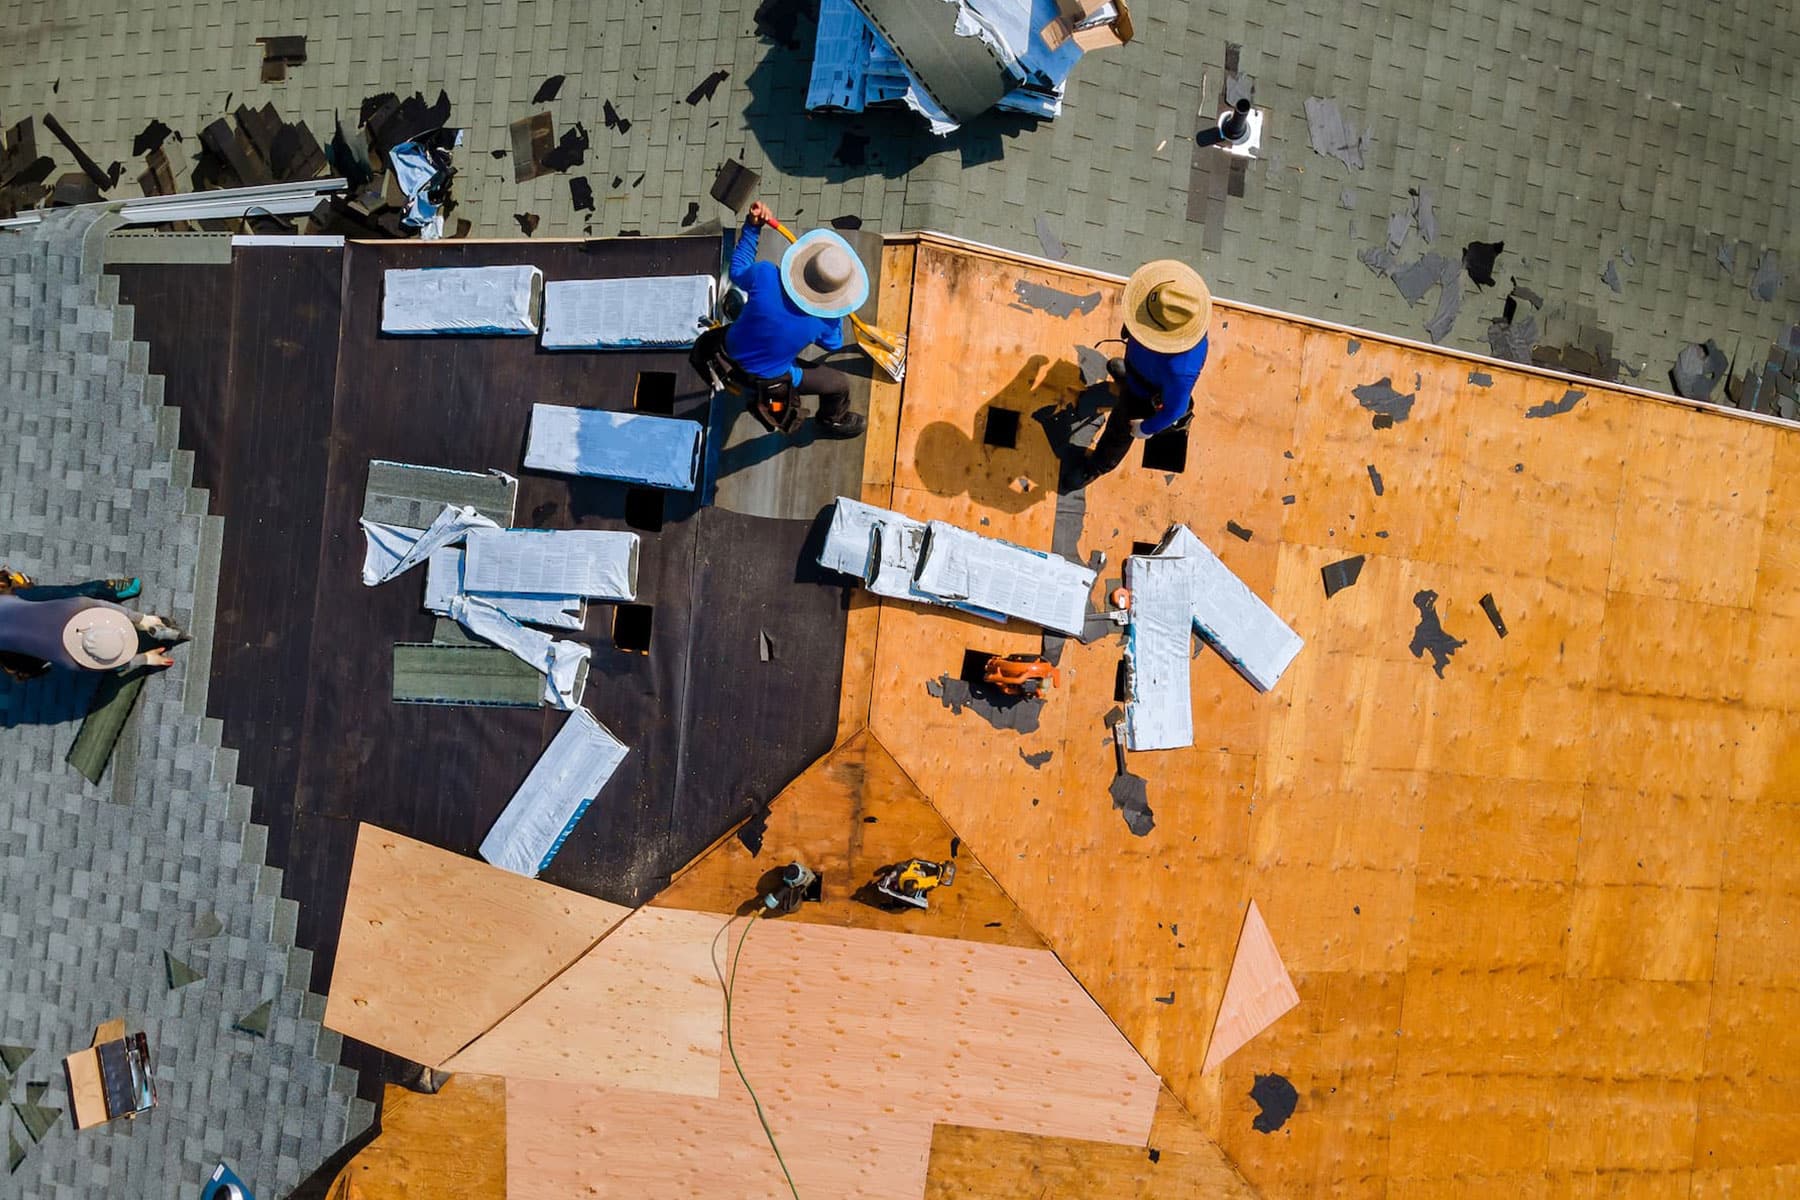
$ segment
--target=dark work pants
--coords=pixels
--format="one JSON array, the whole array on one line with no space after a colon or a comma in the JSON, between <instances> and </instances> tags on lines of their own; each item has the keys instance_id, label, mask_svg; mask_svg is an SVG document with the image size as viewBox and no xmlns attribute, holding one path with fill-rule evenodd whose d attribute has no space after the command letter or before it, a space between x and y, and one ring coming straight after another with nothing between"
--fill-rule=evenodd
<instances>
[{"instance_id":1,"label":"dark work pants","mask_svg":"<svg viewBox=\"0 0 1800 1200\"><path fill-rule=\"evenodd\" d=\"M845 372L826 366L802 366L799 384L793 389L798 393L819 396L817 419L828 425L841 423L849 414L851 379Z\"/></svg>"},{"instance_id":2,"label":"dark work pants","mask_svg":"<svg viewBox=\"0 0 1800 1200\"><path fill-rule=\"evenodd\" d=\"M33 585L15 590L13 594L22 599L37 601L65 599L79 597L117 602L117 592L109 581L99 580L75 585Z\"/></svg>"},{"instance_id":3,"label":"dark work pants","mask_svg":"<svg viewBox=\"0 0 1800 1200\"><path fill-rule=\"evenodd\" d=\"M1134 440L1131 429L1132 421L1147 419L1154 414L1154 402L1131 387L1129 383L1120 384L1121 394L1113 406L1104 430L1089 452L1086 468L1088 478L1096 478L1117 468L1122 462Z\"/></svg>"}]
</instances>

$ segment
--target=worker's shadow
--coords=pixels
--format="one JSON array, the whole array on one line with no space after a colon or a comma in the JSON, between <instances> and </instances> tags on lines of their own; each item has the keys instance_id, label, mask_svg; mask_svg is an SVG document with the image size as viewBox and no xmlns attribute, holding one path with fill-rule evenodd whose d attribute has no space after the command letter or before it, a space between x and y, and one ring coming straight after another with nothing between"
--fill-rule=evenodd
<instances>
[{"instance_id":1,"label":"worker's shadow","mask_svg":"<svg viewBox=\"0 0 1800 1200\"><path fill-rule=\"evenodd\" d=\"M0 730L27 725L61 725L83 720L93 707L102 678L98 673L53 670L27 682L0 673Z\"/></svg>"},{"instance_id":2,"label":"worker's shadow","mask_svg":"<svg viewBox=\"0 0 1800 1200\"><path fill-rule=\"evenodd\" d=\"M1086 408L1086 388L1077 362L1055 361L1042 354L1029 357L1013 378L980 407L968 432L947 421L934 422L922 429L913 447L912 460L921 484L935 495L954 497L965 493L979 506L1011 514L1022 512L1047 498L1059 483L1064 461L1071 452L1067 441L1077 422L1050 422L1040 413L1078 412Z\"/></svg>"}]
</instances>

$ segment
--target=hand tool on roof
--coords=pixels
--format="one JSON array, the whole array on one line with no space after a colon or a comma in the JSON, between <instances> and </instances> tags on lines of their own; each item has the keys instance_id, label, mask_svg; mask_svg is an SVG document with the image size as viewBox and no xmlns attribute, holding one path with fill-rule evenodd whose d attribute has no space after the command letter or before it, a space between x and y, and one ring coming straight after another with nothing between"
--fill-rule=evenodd
<instances>
[{"instance_id":1,"label":"hand tool on roof","mask_svg":"<svg viewBox=\"0 0 1800 1200\"><path fill-rule=\"evenodd\" d=\"M850 319L859 346L877 366L894 382L901 382L904 377L908 342L904 336L869 324L852 312ZM768 223L791 243L797 240L796 235L776 219Z\"/></svg>"},{"instance_id":2,"label":"hand tool on roof","mask_svg":"<svg viewBox=\"0 0 1800 1200\"><path fill-rule=\"evenodd\" d=\"M1059 671L1041 654L1014 654L989 657L984 669L983 681L996 687L1005 694L1038 698L1046 686L1060 686Z\"/></svg>"},{"instance_id":3,"label":"hand tool on roof","mask_svg":"<svg viewBox=\"0 0 1800 1200\"><path fill-rule=\"evenodd\" d=\"M782 869L776 886L762 896L761 902L765 915L787 914L798 910L805 899L818 899L819 889L815 886L819 881L818 874L799 862L792 862Z\"/></svg>"},{"instance_id":4,"label":"hand tool on roof","mask_svg":"<svg viewBox=\"0 0 1800 1200\"><path fill-rule=\"evenodd\" d=\"M916 857L885 868L876 876L875 885L878 892L904 904L923 909L928 908L928 893L938 887L953 883L956 872L954 862L933 862Z\"/></svg>"}]
</instances>

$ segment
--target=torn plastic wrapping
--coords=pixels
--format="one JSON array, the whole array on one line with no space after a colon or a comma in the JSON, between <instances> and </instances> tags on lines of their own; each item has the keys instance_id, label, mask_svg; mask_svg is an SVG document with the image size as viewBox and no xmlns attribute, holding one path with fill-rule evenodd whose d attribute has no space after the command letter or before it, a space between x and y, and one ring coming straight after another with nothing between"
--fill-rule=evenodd
<instances>
[{"instance_id":1,"label":"torn plastic wrapping","mask_svg":"<svg viewBox=\"0 0 1800 1200\"><path fill-rule=\"evenodd\" d=\"M565 710L578 708L586 676L581 669L591 656L591 647L581 643L555 639L540 631L527 628L490 603L469 595L458 595L451 600L448 614L470 633L510 652L545 675L544 702Z\"/></svg>"},{"instance_id":2,"label":"torn plastic wrapping","mask_svg":"<svg viewBox=\"0 0 1800 1200\"><path fill-rule=\"evenodd\" d=\"M427 530L418 530L363 520L359 522L365 534L366 546L362 578L364 586L374 586L387 581L427 561L434 551L463 539L471 528L499 528L494 522L471 507L446 505Z\"/></svg>"}]
</instances>

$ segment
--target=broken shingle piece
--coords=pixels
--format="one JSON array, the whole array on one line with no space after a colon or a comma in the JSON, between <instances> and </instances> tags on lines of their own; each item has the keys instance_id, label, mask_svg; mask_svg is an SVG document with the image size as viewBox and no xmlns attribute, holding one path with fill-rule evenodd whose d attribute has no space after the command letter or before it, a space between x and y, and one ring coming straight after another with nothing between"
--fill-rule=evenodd
<instances>
[{"instance_id":1,"label":"broken shingle piece","mask_svg":"<svg viewBox=\"0 0 1800 1200\"><path fill-rule=\"evenodd\" d=\"M1524 416L1529 419L1537 419L1546 418L1566 413L1574 409L1581 399L1585 398L1585 392L1577 389L1568 389L1559 399L1532 406L1525 411Z\"/></svg>"},{"instance_id":2,"label":"broken shingle piece","mask_svg":"<svg viewBox=\"0 0 1800 1200\"><path fill-rule=\"evenodd\" d=\"M1316 153L1335 158L1351 169L1362 169L1370 138L1366 130L1359 134L1346 118L1335 100L1309 96L1304 102L1311 145Z\"/></svg>"},{"instance_id":3,"label":"broken shingle piece","mask_svg":"<svg viewBox=\"0 0 1800 1200\"><path fill-rule=\"evenodd\" d=\"M232 1026L233 1030L261 1038L267 1036L270 1029L273 1004L271 1000L264 1002L249 1013L238 1019Z\"/></svg>"},{"instance_id":4,"label":"broken shingle piece","mask_svg":"<svg viewBox=\"0 0 1800 1200\"><path fill-rule=\"evenodd\" d=\"M1046 257L1060 261L1067 258L1067 249L1050 224L1046 215L1040 214L1036 217L1035 226L1036 235Z\"/></svg>"},{"instance_id":5,"label":"broken shingle piece","mask_svg":"<svg viewBox=\"0 0 1800 1200\"><path fill-rule=\"evenodd\" d=\"M1326 598L1330 598L1340 591L1354 585L1358 579L1365 560L1365 555L1358 555L1326 565L1320 570Z\"/></svg>"},{"instance_id":6,"label":"broken shingle piece","mask_svg":"<svg viewBox=\"0 0 1800 1200\"><path fill-rule=\"evenodd\" d=\"M1784 276L1780 269L1776 252L1771 249L1765 251L1757 269L1750 282L1750 291L1753 297L1761 301L1773 301L1777 297L1784 282Z\"/></svg>"},{"instance_id":7,"label":"broken shingle piece","mask_svg":"<svg viewBox=\"0 0 1800 1200\"><path fill-rule=\"evenodd\" d=\"M1471 281L1479 287L1494 286L1495 280L1493 273L1496 260L1504 248L1504 241L1490 242L1472 241L1465 245L1463 252L1463 265Z\"/></svg>"},{"instance_id":8,"label":"broken shingle piece","mask_svg":"<svg viewBox=\"0 0 1800 1200\"><path fill-rule=\"evenodd\" d=\"M539 86L533 96L531 101L534 105L548 103L556 99L565 80L566 76L559 74L545 79Z\"/></svg>"},{"instance_id":9,"label":"broken shingle piece","mask_svg":"<svg viewBox=\"0 0 1800 1200\"><path fill-rule=\"evenodd\" d=\"M1622 293L1622 282L1618 273L1616 261L1609 259L1601 275L1602 281L1616 294Z\"/></svg>"}]
</instances>

